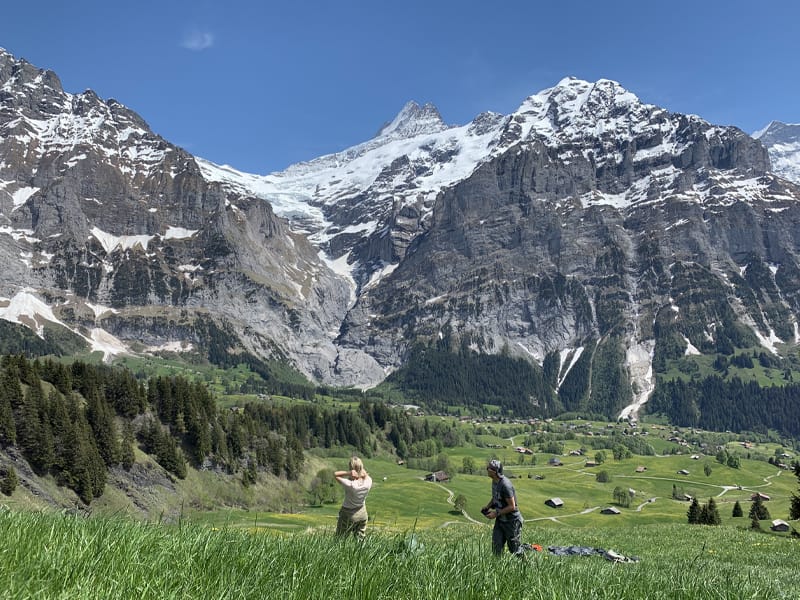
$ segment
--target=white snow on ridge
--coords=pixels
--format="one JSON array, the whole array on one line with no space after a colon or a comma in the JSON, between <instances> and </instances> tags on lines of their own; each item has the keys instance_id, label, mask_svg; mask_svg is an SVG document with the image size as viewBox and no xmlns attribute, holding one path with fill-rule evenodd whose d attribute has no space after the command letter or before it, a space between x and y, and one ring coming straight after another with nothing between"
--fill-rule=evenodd
<instances>
[{"instance_id":1,"label":"white snow on ridge","mask_svg":"<svg viewBox=\"0 0 800 600\"><path fill-rule=\"evenodd\" d=\"M56 317L51 308L28 289L19 291L13 298L0 298L0 318L12 322L26 326L34 330L39 337L43 337L44 325L48 322L60 325L67 329L71 329ZM100 328L93 328L88 338L78 332L74 332L87 340L93 351L103 352L104 360L108 360L111 356L129 352L125 344L111 334ZM103 307L88 304L98 316L100 309L107 310Z\"/></svg>"},{"instance_id":2,"label":"white snow on ridge","mask_svg":"<svg viewBox=\"0 0 800 600\"><path fill-rule=\"evenodd\" d=\"M219 182L238 193L267 200L276 214L289 220L295 230L310 234L313 242L320 245L338 233L325 218L322 207L335 205L365 192L376 199L385 194L384 207L377 209L381 218L395 205L413 205L425 216L440 191L468 177L478 166L518 144L537 140L556 148L568 148L572 142L581 142L588 136L596 136L604 148L599 155L604 162L622 161L618 142L649 131L663 140L657 147L639 149L634 157L636 161L657 159L659 155L680 153L676 139L677 124L672 119L659 117L665 110L642 102L632 93L609 79L593 83L566 77L555 86L527 98L513 114L506 116L484 113L465 126L445 126L433 107L407 104L398 116L373 139L336 153L293 165L282 171L262 176L245 173L195 158L207 181ZM653 181L666 186L677 171L673 168L656 169L624 193L615 195L596 193L582 198L586 204L607 204L621 209L646 199L649 186ZM379 227L382 223L380 218L364 225L363 236L372 233L367 226ZM718 129L712 128L708 135L717 135Z\"/></svg>"},{"instance_id":3,"label":"white snow on ridge","mask_svg":"<svg viewBox=\"0 0 800 600\"><path fill-rule=\"evenodd\" d=\"M147 346L147 352L163 352L163 351L179 353L180 352L187 352L193 350L193 346L190 342L175 341L169 342L156 346Z\"/></svg>"},{"instance_id":4,"label":"white snow on ridge","mask_svg":"<svg viewBox=\"0 0 800 600\"><path fill-rule=\"evenodd\" d=\"M33 237L33 230L23 229L24 230L13 229L7 226L2 226L0 229L0 234L5 234L9 235L16 241L23 240L29 243L34 243L40 241L38 238Z\"/></svg>"},{"instance_id":5,"label":"white snow on ridge","mask_svg":"<svg viewBox=\"0 0 800 600\"><path fill-rule=\"evenodd\" d=\"M96 318L97 318L107 311L109 311L113 313L117 313L118 311L109 307L88 302L85 302L86 306L90 308L93 312Z\"/></svg>"},{"instance_id":6,"label":"white snow on ridge","mask_svg":"<svg viewBox=\"0 0 800 600\"><path fill-rule=\"evenodd\" d=\"M572 350L572 349L567 348L560 350L560 361L561 367L556 388L556 392L558 390L568 374L573 367L575 365L582 354L585 348L582 345L574 350L570 363L565 368L564 361Z\"/></svg>"},{"instance_id":7,"label":"white snow on ridge","mask_svg":"<svg viewBox=\"0 0 800 600\"><path fill-rule=\"evenodd\" d=\"M91 331L89 340L92 350L103 352L105 362L115 355L128 353L129 351L125 344L117 338L103 329L94 327Z\"/></svg>"},{"instance_id":8,"label":"white snow on ridge","mask_svg":"<svg viewBox=\"0 0 800 600\"><path fill-rule=\"evenodd\" d=\"M466 178L481 161L488 158L488 147L501 130L499 126L481 135L471 134L471 124L434 133L427 133L409 138L379 138L336 154L325 156L310 162L291 166L285 171L264 176L241 173L228 166L219 166L199 158L197 162L207 180L220 182L270 202L276 214L290 220L301 217L314 223L318 231L330 226L319 207L320 203L335 204L340 198L353 196L373 186L396 197L404 195L395 188L400 184L412 183L407 195L415 202L420 195L431 202L441 188ZM405 170L395 174L390 181L377 181L383 170L399 157L405 157L414 165L424 165L424 174L418 175L410 183L405 179L410 175ZM446 165L438 162L432 155L448 155Z\"/></svg>"},{"instance_id":9,"label":"white snow on ridge","mask_svg":"<svg viewBox=\"0 0 800 600\"><path fill-rule=\"evenodd\" d=\"M169 226L163 236L153 235L129 235L117 236L104 231L95 226L90 232L100 243L108 255L117 248L124 250L131 249L139 245L146 251L151 240L158 237L165 240L170 239L189 239L198 233L198 230L191 230L180 227Z\"/></svg>"},{"instance_id":10,"label":"white snow on ridge","mask_svg":"<svg viewBox=\"0 0 800 600\"><path fill-rule=\"evenodd\" d=\"M162 239L187 239L193 237L199 230L191 230L180 227L175 227L171 226L167 228L167 229Z\"/></svg>"},{"instance_id":11,"label":"white snow on ridge","mask_svg":"<svg viewBox=\"0 0 800 600\"><path fill-rule=\"evenodd\" d=\"M12 193L13 205L13 211L24 205L30 197L40 189L36 187L24 187L19 189Z\"/></svg>"},{"instance_id":12,"label":"white snow on ridge","mask_svg":"<svg viewBox=\"0 0 800 600\"><path fill-rule=\"evenodd\" d=\"M90 232L100 243L108 255L119 246L123 250L134 248L137 245L141 245L146 252L149 242L156 236L149 235L115 236L102 230L95 226Z\"/></svg>"},{"instance_id":13,"label":"white snow on ridge","mask_svg":"<svg viewBox=\"0 0 800 600\"><path fill-rule=\"evenodd\" d=\"M689 356L687 355L701 355L701 352L691 343L689 339L684 336L683 337L687 345L683 355Z\"/></svg>"},{"instance_id":14,"label":"white snow on ridge","mask_svg":"<svg viewBox=\"0 0 800 600\"><path fill-rule=\"evenodd\" d=\"M28 326L34 330L41 338L44 325L47 321L65 325L57 319L49 306L34 295L31 290L26 289L19 292L9 299L0 297L0 318L12 322Z\"/></svg>"}]
</instances>

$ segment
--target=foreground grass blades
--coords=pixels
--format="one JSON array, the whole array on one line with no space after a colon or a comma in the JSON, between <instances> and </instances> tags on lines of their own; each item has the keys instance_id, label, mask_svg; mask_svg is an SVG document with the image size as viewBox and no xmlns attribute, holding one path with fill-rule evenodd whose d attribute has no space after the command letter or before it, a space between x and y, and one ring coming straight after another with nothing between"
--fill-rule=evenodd
<instances>
[{"instance_id":1,"label":"foreground grass blades","mask_svg":"<svg viewBox=\"0 0 800 600\"><path fill-rule=\"evenodd\" d=\"M326 533L273 534L186 524L171 526L138 523L123 519L88 519L53 514L0 512L0 598L94 599L243 598L463 599L467 598L564 599L793 598L800 597L800 554L797 540L756 533L741 528L657 524L606 529L525 527L524 541L543 545L545 552L528 552L522 560L506 555L498 559L491 556L489 529L480 527L371 534L364 544L339 540ZM609 549L641 559L636 563L612 563L599 556L558 557L546 552L547 546L574 544Z\"/></svg>"}]
</instances>

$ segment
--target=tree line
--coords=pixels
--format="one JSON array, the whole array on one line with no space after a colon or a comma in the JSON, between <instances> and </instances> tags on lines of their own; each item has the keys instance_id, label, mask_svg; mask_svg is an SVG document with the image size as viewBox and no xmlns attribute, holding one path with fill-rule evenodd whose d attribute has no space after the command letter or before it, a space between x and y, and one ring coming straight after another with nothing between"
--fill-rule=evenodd
<instances>
[{"instance_id":1,"label":"tree line","mask_svg":"<svg viewBox=\"0 0 800 600\"><path fill-rule=\"evenodd\" d=\"M5 355L0 362L0 449L16 448L38 476L51 474L58 484L72 489L86 504L103 494L109 468L132 468L136 447L153 456L161 466L178 478L186 477L187 468L218 468L232 474L241 472L243 484L252 483L260 471L295 481L303 471L305 449L347 447L365 456L371 456L381 446L401 457L432 456L443 447L463 444L463 436L456 427L415 418L377 401L362 400L357 409L345 408L334 409L303 402L285 407L255 402L231 409L218 407L214 396L202 382L190 380L180 375L152 377L140 380L128 369L76 361L69 364L48 358L30 360L23 355Z\"/></svg>"},{"instance_id":2,"label":"tree line","mask_svg":"<svg viewBox=\"0 0 800 600\"><path fill-rule=\"evenodd\" d=\"M756 381L744 382L736 376L728 382L715 374L697 381L674 380L670 381L660 380L646 406L647 412L665 414L673 424L688 427L699 427L707 430L722 431L744 431L749 430L761 433L773 430L790 437L796 438L800 436L800 385L762 387Z\"/></svg>"}]
</instances>

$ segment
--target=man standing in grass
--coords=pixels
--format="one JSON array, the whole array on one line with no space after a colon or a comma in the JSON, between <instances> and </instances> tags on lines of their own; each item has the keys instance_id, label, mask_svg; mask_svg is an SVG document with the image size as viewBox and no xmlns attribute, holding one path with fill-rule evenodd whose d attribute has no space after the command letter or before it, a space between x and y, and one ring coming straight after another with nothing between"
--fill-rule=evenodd
<instances>
[{"instance_id":1,"label":"man standing in grass","mask_svg":"<svg viewBox=\"0 0 800 600\"><path fill-rule=\"evenodd\" d=\"M372 480L365 469L360 458L353 456L349 463L349 471L336 471L334 475L337 481L344 487L345 497L338 516L336 535L345 536L351 533L359 540L364 540L368 517L365 502L368 493L372 485Z\"/></svg>"},{"instance_id":2,"label":"man standing in grass","mask_svg":"<svg viewBox=\"0 0 800 600\"><path fill-rule=\"evenodd\" d=\"M506 544L510 553L515 554L520 550L523 519L518 508L515 491L509 479L503 475L503 465L499 460L493 459L487 465L487 475L492 479L492 500L480 510L487 518L495 520L492 537L492 547L494 555L500 555Z\"/></svg>"}]
</instances>

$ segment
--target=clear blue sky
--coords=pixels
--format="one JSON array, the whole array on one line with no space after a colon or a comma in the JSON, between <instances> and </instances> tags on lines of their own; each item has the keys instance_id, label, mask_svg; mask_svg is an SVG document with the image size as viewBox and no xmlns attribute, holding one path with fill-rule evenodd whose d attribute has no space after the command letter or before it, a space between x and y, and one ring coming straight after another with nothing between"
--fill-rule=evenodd
<instances>
[{"instance_id":1,"label":"clear blue sky","mask_svg":"<svg viewBox=\"0 0 800 600\"><path fill-rule=\"evenodd\" d=\"M77 94L90 87L105 99L114 98L139 113L157 133L199 156L246 171L263 174L368 140L410 100L435 103L447 124L465 124L485 109L509 114L527 97L571 75L591 81L613 78L644 101L673 111L697 114L715 124L738 126L750 134L773 120L800 123L800 3L795 0L672 0L666 3L647 0L476 1L470 0L344 0L284 1L140 0L129 2L85 0L4 3L0 14L0 48L58 74L66 91Z\"/></svg>"}]
</instances>

